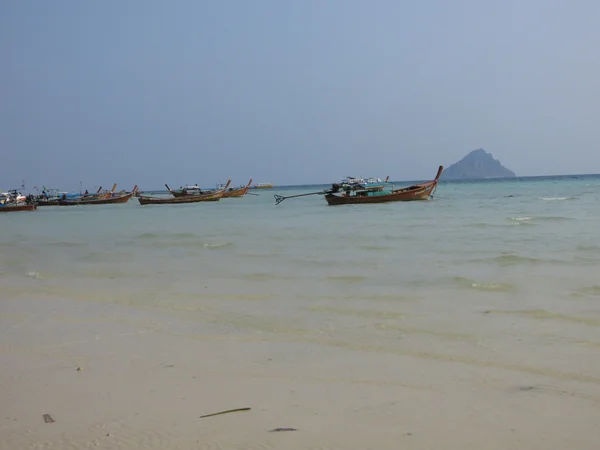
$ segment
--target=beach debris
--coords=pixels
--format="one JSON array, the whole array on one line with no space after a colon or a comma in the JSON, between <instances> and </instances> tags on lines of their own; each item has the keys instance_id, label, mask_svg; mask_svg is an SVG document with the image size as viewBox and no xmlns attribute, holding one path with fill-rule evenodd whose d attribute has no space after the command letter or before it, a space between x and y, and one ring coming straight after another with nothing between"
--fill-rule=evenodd
<instances>
[{"instance_id":1,"label":"beach debris","mask_svg":"<svg viewBox=\"0 0 600 450\"><path fill-rule=\"evenodd\" d=\"M48 414L44 414L43 416L45 423L53 423L56 421Z\"/></svg>"},{"instance_id":2,"label":"beach debris","mask_svg":"<svg viewBox=\"0 0 600 450\"><path fill-rule=\"evenodd\" d=\"M293 431L297 431L297 429L293 428L276 428L268 431L271 432L278 432Z\"/></svg>"},{"instance_id":3,"label":"beach debris","mask_svg":"<svg viewBox=\"0 0 600 450\"><path fill-rule=\"evenodd\" d=\"M84 370L83 369L82 367L78 367L77 366L76 371L80 372Z\"/></svg>"},{"instance_id":4,"label":"beach debris","mask_svg":"<svg viewBox=\"0 0 600 450\"><path fill-rule=\"evenodd\" d=\"M252 409L249 407L243 407L245 408L240 408L228 410L223 411L200 416L200 418L212 417L213 416L219 415L236 412L243 411L248 411Z\"/></svg>"},{"instance_id":5,"label":"beach debris","mask_svg":"<svg viewBox=\"0 0 600 450\"><path fill-rule=\"evenodd\" d=\"M518 390L525 391L529 391L535 389L535 386L522 386L518 388L520 389Z\"/></svg>"}]
</instances>

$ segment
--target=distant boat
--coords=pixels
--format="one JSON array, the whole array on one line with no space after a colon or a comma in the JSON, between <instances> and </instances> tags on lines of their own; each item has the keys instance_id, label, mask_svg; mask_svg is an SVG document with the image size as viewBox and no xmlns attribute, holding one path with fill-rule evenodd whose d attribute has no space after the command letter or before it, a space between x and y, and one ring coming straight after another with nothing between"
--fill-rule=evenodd
<instances>
[{"instance_id":1,"label":"distant boat","mask_svg":"<svg viewBox=\"0 0 600 450\"><path fill-rule=\"evenodd\" d=\"M33 198L34 197L30 195L26 197L22 194L21 194L16 190L12 190L6 193L0 193L0 212L34 211L36 208Z\"/></svg>"},{"instance_id":2,"label":"distant boat","mask_svg":"<svg viewBox=\"0 0 600 450\"><path fill-rule=\"evenodd\" d=\"M43 189L42 193L34 197L34 201L36 202L37 206L55 206L59 205L59 201L64 198L65 199L74 199L79 198L83 194L62 192L57 189L50 188L52 189Z\"/></svg>"},{"instance_id":3,"label":"distant boat","mask_svg":"<svg viewBox=\"0 0 600 450\"><path fill-rule=\"evenodd\" d=\"M22 203L26 202L27 198L25 195L19 192L15 188L6 192L0 192L0 203Z\"/></svg>"},{"instance_id":4,"label":"distant boat","mask_svg":"<svg viewBox=\"0 0 600 450\"><path fill-rule=\"evenodd\" d=\"M271 183L258 183L250 187L253 189L269 189L274 187L275 186Z\"/></svg>"},{"instance_id":5,"label":"distant boat","mask_svg":"<svg viewBox=\"0 0 600 450\"><path fill-rule=\"evenodd\" d=\"M29 211L33 211L37 209L36 205L32 203L33 204L25 203L17 203L19 204L11 203L2 203L0 206L0 213L6 212Z\"/></svg>"},{"instance_id":6,"label":"distant boat","mask_svg":"<svg viewBox=\"0 0 600 450\"><path fill-rule=\"evenodd\" d=\"M207 193L192 195L186 195L174 197L160 197L138 196L139 205L166 204L179 204L194 203L210 201L219 201L223 196L230 184L230 179L224 188Z\"/></svg>"},{"instance_id":7,"label":"distant boat","mask_svg":"<svg viewBox=\"0 0 600 450\"><path fill-rule=\"evenodd\" d=\"M115 184L112 191L106 194L101 194L98 196L92 196L88 197L84 196L74 199L60 199L57 203L61 206L91 205L116 204L126 203L134 196L138 188L136 184L132 191L127 193L127 192L116 194L113 193L116 188L116 184Z\"/></svg>"}]
</instances>

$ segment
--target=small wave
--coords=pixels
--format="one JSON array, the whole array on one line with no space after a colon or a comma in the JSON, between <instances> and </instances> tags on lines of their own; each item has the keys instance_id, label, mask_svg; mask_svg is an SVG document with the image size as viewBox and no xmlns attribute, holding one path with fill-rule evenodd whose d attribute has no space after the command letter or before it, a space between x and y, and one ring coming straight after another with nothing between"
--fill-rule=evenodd
<instances>
[{"instance_id":1,"label":"small wave","mask_svg":"<svg viewBox=\"0 0 600 450\"><path fill-rule=\"evenodd\" d=\"M567 221L572 220L574 219L570 217L560 216L540 216L533 219L536 221Z\"/></svg>"},{"instance_id":2,"label":"small wave","mask_svg":"<svg viewBox=\"0 0 600 450\"><path fill-rule=\"evenodd\" d=\"M546 201L559 201L572 200L576 200L577 198L578 197L574 197L570 196L572 197L545 197L539 198L539 200Z\"/></svg>"},{"instance_id":3,"label":"small wave","mask_svg":"<svg viewBox=\"0 0 600 450\"><path fill-rule=\"evenodd\" d=\"M517 288L512 284L508 283L494 282L478 282L478 281L463 277L455 277L451 280L459 287L474 289L479 291L502 292L510 292L515 290Z\"/></svg>"},{"instance_id":4,"label":"small wave","mask_svg":"<svg viewBox=\"0 0 600 450\"><path fill-rule=\"evenodd\" d=\"M137 239L155 239L161 237L161 235L155 233L145 232L147 233L143 233L137 236Z\"/></svg>"},{"instance_id":5,"label":"small wave","mask_svg":"<svg viewBox=\"0 0 600 450\"><path fill-rule=\"evenodd\" d=\"M205 248L214 249L224 248L229 247L235 245L231 242L223 242L221 243L204 243L203 245Z\"/></svg>"},{"instance_id":6,"label":"small wave","mask_svg":"<svg viewBox=\"0 0 600 450\"><path fill-rule=\"evenodd\" d=\"M524 217L510 217L507 219L515 225L533 225L538 222L547 222L566 221L573 220L573 218L564 216L538 216L532 217L526 216Z\"/></svg>"},{"instance_id":7,"label":"small wave","mask_svg":"<svg viewBox=\"0 0 600 450\"><path fill-rule=\"evenodd\" d=\"M246 280L253 281L261 281L282 280L293 279L294 277L272 273L252 273L243 276L242 278Z\"/></svg>"},{"instance_id":8,"label":"small wave","mask_svg":"<svg viewBox=\"0 0 600 450\"><path fill-rule=\"evenodd\" d=\"M385 246L369 245L362 245L358 248L365 250L372 251L385 251L390 250L390 247Z\"/></svg>"},{"instance_id":9,"label":"small wave","mask_svg":"<svg viewBox=\"0 0 600 450\"><path fill-rule=\"evenodd\" d=\"M167 240L178 239L189 239L198 238L197 234L187 232L173 233L160 233L146 232L137 236L138 239L163 239Z\"/></svg>"},{"instance_id":10,"label":"small wave","mask_svg":"<svg viewBox=\"0 0 600 450\"><path fill-rule=\"evenodd\" d=\"M152 243L152 247L162 249L177 248L196 249L200 248L204 248L212 250L216 250L229 247L235 245L231 242L209 243L199 240L166 240L164 241L159 241Z\"/></svg>"},{"instance_id":11,"label":"small wave","mask_svg":"<svg viewBox=\"0 0 600 450\"><path fill-rule=\"evenodd\" d=\"M372 318L385 319L397 319L406 317L406 315L398 312L387 311L369 310L362 310L341 308L323 307L315 306L306 308L307 310L315 312L332 313L355 316L360 317Z\"/></svg>"},{"instance_id":12,"label":"small wave","mask_svg":"<svg viewBox=\"0 0 600 450\"><path fill-rule=\"evenodd\" d=\"M505 267L510 266L515 266L527 264L530 265L547 264L551 264L562 263L562 261L553 259L543 259L531 257L525 257L513 254L506 254L490 258L480 259L476 259L469 262L482 263L489 263Z\"/></svg>"},{"instance_id":13,"label":"small wave","mask_svg":"<svg viewBox=\"0 0 600 450\"><path fill-rule=\"evenodd\" d=\"M505 226L506 225L502 225L490 223L481 222L478 222L468 225L473 228L496 228Z\"/></svg>"},{"instance_id":14,"label":"small wave","mask_svg":"<svg viewBox=\"0 0 600 450\"><path fill-rule=\"evenodd\" d=\"M56 241L54 242L47 242L43 245L55 247L66 247L64 248L73 247L78 247L88 245L88 243L86 242L64 241Z\"/></svg>"},{"instance_id":15,"label":"small wave","mask_svg":"<svg viewBox=\"0 0 600 450\"><path fill-rule=\"evenodd\" d=\"M476 338L472 335L461 333L446 332L444 331L427 329L411 327L404 327L391 324L384 324L378 323L374 325L378 330L391 331L399 332L403 334L418 334L434 336L439 337L445 339L450 339L463 341L464 340L476 340Z\"/></svg>"},{"instance_id":16,"label":"small wave","mask_svg":"<svg viewBox=\"0 0 600 450\"><path fill-rule=\"evenodd\" d=\"M533 219L530 217L510 217L509 219L513 221L517 221L519 222L526 221L530 221Z\"/></svg>"},{"instance_id":17,"label":"small wave","mask_svg":"<svg viewBox=\"0 0 600 450\"><path fill-rule=\"evenodd\" d=\"M532 309L528 310L495 310L485 311L488 314L517 315L537 319L548 319L557 320L591 326L600 326L600 320L584 317L572 316L541 309Z\"/></svg>"},{"instance_id":18,"label":"small wave","mask_svg":"<svg viewBox=\"0 0 600 450\"><path fill-rule=\"evenodd\" d=\"M408 236L404 235L384 235L383 234L382 239L388 241L405 240L412 239Z\"/></svg>"},{"instance_id":19,"label":"small wave","mask_svg":"<svg viewBox=\"0 0 600 450\"><path fill-rule=\"evenodd\" d=\"M368 279L369 278L364 276L360 276L356 275L358 276L329 276L325 278L326 280L331 281L341 282L352 283L356 283L364 281Z\"/></svg>"},{"instance_id":20,"label":"small wave","mask_svg":"<svg viewBox=\"0 0 600 450\"><path fill-rule=\"evenodd\" d=\"M600 253L600 246L592 244L581 244L576 247L577 251L595 253Z\"/></svg>"},{"instance_id":21,"label":"small wave","mask_svg":"<svg viewBox=\"0 0 600 450\"><path fill-rule=\"evenodd\" d=\"M600 296L600 285L593 285L591 286L583 287L574 291L573 294L577 296Z\"/></svg>"},{"instance_id":22,"label":"small wave","mask_svg":"<svg viewBox=\"0 0 600 450\"><path fill-rule=\"evenodd\" d=\"M524 217L509 217L508 220L514 225L534 225L532 217L528 217L526 216Z\"/></svg>"},{"instance_id":23,"label":"small wave","mask_svg":"<svg viewBox=\"0 0 600 450\"><path fill-rule=\"evenodd\" d=\"M167 237L172 238L179 238L177 239L184 238L196 238L199 236L197 235L192 233L186 232L181 232L179 233L174 233L167 235Z\"/></svg>"}]
</instances>

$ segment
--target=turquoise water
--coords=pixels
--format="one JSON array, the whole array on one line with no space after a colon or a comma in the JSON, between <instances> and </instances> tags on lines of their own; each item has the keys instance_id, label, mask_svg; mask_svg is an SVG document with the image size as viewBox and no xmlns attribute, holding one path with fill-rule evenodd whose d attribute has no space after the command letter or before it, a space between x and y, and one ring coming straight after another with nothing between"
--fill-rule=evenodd
<instances>
[{"instance_id":1,"label":"turquoise water","mask_svg":"<svg viewBox=\"0 0 600 450\"><path fill-rule=\"evenodd\" d=\"M347 342L372 340L383 346L390 344L385 335L365 333L364 328L386 319L412 315L426 321L430 330L482 333L506 325L506 315L540 319L534 322L560 326L560 316L600 321L600 209L600 176L440 184L433 201L329 207L320 195L289 199L275 207L273 193L287 196L319 189L309 187L267 190L239 199L226 199L212 203L140 207L135 199L124 205L45 207L35 212L0 216L0 277L5 295L14 298L58 298L76 301L118 304L201 320L217 333L272 333L282 339L301 330L309 335L329 328L333 320ZM571 331L575 340L600 339L600 335L591 336L589 325ZM480 313L501 310L486 330L480 328Z\"/></svg>"},{"instance_id":2,"label":"turquoise water","mask_svg":"<svg viewBox=\"0 0 600 450\"><path fill-rule=\"evenodd\" d=\"M273 193L288 196L316 189L312 187L276 189L238 199L225 199L214 203L141 207L135 199L124 205L39 208L38 212L13 214L2 217L0 270L4 284L10 284L17 290L36 286L60 286L61 291L89 282L109 296L123 289L206 294L204 285L267 296L284 295L289 306L307 295L316 300L322 295L363 296L366 303L370 295L391 294L415 295L431 289L453 289L471 294L474 290L535 289L553 296L597 284L600 244L599 219L600 177L439 184L435 199L427 202L329 207L320 195L289 199L275 207Z\"/></svg>"}]
</instances>

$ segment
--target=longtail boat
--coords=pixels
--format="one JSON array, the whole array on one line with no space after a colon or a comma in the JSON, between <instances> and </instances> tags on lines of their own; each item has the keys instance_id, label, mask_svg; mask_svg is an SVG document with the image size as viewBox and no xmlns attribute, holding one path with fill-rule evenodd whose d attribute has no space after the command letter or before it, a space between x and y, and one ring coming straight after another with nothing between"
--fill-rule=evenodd
<instances>
[{"instance_id":1,"label":"longtail boat","mask_svg":"<svg viewBox=\"0 0 600 450\"><path fill-rule=\"evenodd\" d=\"M49 188L44 188L41 194L34 196L34 200L38 207L41 206L58 206L61 199L68 200L73 200L82 197L82 193L75 193L61 192L57 189Z\"/></svg>"},{"instance_id":2,"label":"longtail boat","mask_svg":"<svg viewBox=\"0 0 600 450\"><path fill-rule=\"evenodd\" d=\"M131 192L115 195L113 193L116 187L116 183L109 193L99 195L98 197L82 197L72 200L64 199L60 199L58 203L61 206L90 205L115 204L127 203L135 194L138 188L136 184Z\"/></svg>"},{"instance_id":3,"label":"longtail boat","mask_svg":"<svg viewBox=\"0 0 600 450\"><path fill-rule=\"evenodd\" d=\"M242 197L247 193L250 188L252 182L252 178L250 180L246 186L244 186L237 188L231 188L227 191L224 193L223 198Z\"/></svg>"},{"instance_id":4,"label":"longtail boat","mask_svg":"<svg viewBox=\"0 0 600 450\"><path fill-rule=\"evenodd\" d=\"M138 200L141 205L162 204L176 204L193 203L211 201L219 201L223 196L230 184L231 180L229 180L224 188L207 193L192 195L187 195L176 197L163 197L137 196Z\"/></svg>"},{"instance_id":5,"label":"longtail boat","mask_svg":"<svg viewBox=\"0 0 600 450\"><path fill-rule=\"evenodd\" d=\"M113 196L112 192L106 191L102 192L102 186L100 186L95 194L88 194L87 190L83 193L76 194L74 193L60 192L56 189L45 189L42 194L35 197L35 199L37 206L59 206L62 201L71 201L73 202L81 200L94 200L106 198ZM116 183L113 188L113 191L116 187Z\"/></svg>"},{"instance_id":6,"label":"longtail boat","mask_svg":"<svg viewBox=\"0 0 600 450\"><path fill-rule=\"evenodd\" d=\"M9 203L7 204L0 204L0 213L10 212L25 211L33 211L37 209L36 205L33 202L32 204L26 203Z\"/></svg>"},{"instance_id":7,"label":"longtail boat","mask_svg":"<svg viewBox=\"0 0 600 450\"><path fill-rule=\"evenodd\" d=\"M428 200L431 196L436 188L440 177L443 171L443 166L440 166L436 176L433 180L427 182L389 191L383 190L373 190L367 189L354 191L353 195L348 191L342 194L337 192L333 189L326 193L325 199L329 205L361 204L368 203L379 203L399 201L405 201Z\"/></svg>"},{"instance_id":8,"label":"longtail boat","mask_svg":"<svg viewBox=\"0 0 600 450\"><path fill-rule=\"evenodd\" d=\"M427 200L431 198L438 184L439 179L443 171L443 166L439 166L436 176L433 180L399 189L381 190L379 186L367 187L363 189L354 190L348 186L344 189L338 184L333 184L331 189L315 192L303 194L299 194L286 197L275 194L276 206L287 198L291 198L312 195L324 195L328 205L362 204L367 203L379 203L401 201L408 201Z\"/></svg>"}]
</instances>

